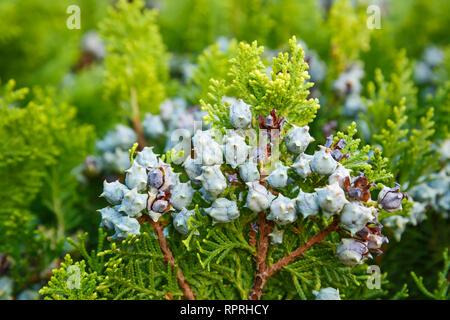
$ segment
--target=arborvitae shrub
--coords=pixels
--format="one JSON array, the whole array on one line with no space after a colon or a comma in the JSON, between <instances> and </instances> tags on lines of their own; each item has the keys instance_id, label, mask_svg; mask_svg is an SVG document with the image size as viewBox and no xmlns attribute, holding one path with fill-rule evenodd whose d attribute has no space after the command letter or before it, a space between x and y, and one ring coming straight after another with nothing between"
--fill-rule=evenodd
<instances>
[{"instance_id":1,"label":"arborvitae shrub","mask_svg":"<svg viewBox=\"0 0 450 320\"><path fill-rule=\"evenodd\" d=\"M17 79L18 86L39 84L35 88L14 90L12 81L0 89L0 200L0 299L39 298L38 290L49 299L167 299L190 298L204 299L261 297L265 299L349 299L406 298L448 299L448 256L441 253L448 246L449 180L448 130L450 53L446 31L448 5L439 0L376 1L381 10L381 30L366 27L368 1L264 0L217 0L75 1L2 0L0 8L0 77ZM80 5L82 29L69 30L65 27L68 4ZM381 290L368 290L368 264L381 266ZM332 192L331 203L324 202L326 189ZM200 155L199 164L185 159ZM259 276L269 269L271 277ZM281 129L266 134L263 129Z\"/></svg>"},{"instance_id":2,"label":"arborvitae shrub","mask_svg":"<svg viewBox=\"0 0 450 320\"><path fill-rule=\"evenodd\" d=\"M77 245L84 252L85 262L75 265L69 257L42 292L48 298L75 298L188 299L271 299L314 298L313 292L329 287L337 288L343 298L359 298L387 294L381 290L369 290L365 285L367 262L372 264L370 252L379 253L384 240L378 220L393 214L407 214L401 209L403 196L397 189L374 184L390 177L385 168L387 162L379 155L367 163L369 147L359 147L359 140L353 138L356 132L355 127L328 139L326 145L311 151L308 145L313 139L308 132L308 124L312 121L319 106L317 100L308 98L309 77L303 51L294 38L289 41L289 49L274 59L270 78L265 73L265 67L260 55L264 49L256 44L241 43L231 63L230 82L211 80L210 103L202 102L202 108L209 113L205 118L213 127L207 131L197 131L193 137L193 149L168 153L159 158L149 147L136 144L130 151L131 167L126 172L124 183L105 181L102 195L111 205L100 210L102 226L115 232L109 239L105 249L88 254L81 243ZM70 289L66 280L70 265L81 269L81 289ZM238 99L224 99L223 94L229 87ZM260 137L256 145L252 139L252 133Z\"/></svg>"}]
</instances>

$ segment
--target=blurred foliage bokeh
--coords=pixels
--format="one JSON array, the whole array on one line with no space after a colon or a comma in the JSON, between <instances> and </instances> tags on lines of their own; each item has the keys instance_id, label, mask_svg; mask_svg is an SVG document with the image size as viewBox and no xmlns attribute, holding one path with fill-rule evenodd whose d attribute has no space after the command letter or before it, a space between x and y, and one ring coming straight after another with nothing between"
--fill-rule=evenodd
<instances>
[{"instance_id":1,"label":"blurred foliage bokeh","mask_svg":"<svg viewBox=\"0 0 450 320\"><path fill-rule=\"evenodd\" d=\"M88 182L81 173L84 159L95 152L95 142L120 123L128 125L136 118L143 119L144 112L159 113L160 105L166 98L180 97L197 106L201 99L208 101L209 78L228 81L229 58L236 52L236 41L256 41L275 56L280 49L288 47L286 41L294 34L324 64L326 72L314 81L313 93L319 98L321 107L311 130L317 139L316 144L323 144L328 134L346 127L353 121L357 121L363 142L381 147L397 180L408 190L428 179L429 175L442 169L446 164L439 163L437 150L449 136L450 88L450 0L359 1L335 0L159 0L119 2L111 0L1 0L0 8L0 277L13 279L12 290L6 298L19 298L27 290L36 292L49 278L52 268L58 267L66 253L74 250L65 239L89 231L89 248L94 248L100 216L96 213L103 175ZM410 298L427 298L417 287L410 272L423 276L425 287L432 288L443 265L442 251L450 245L448 216L429 207L422 223L408 225L400 241L392 240L380 261L382 271L387 272L391 297L407 284ZM335 80L357 62L362 66L360 97L368 106L362 113L349 115L345 111L345 99L336 94ZM443 54L442 62L433 69L434 75L428 82L418 81L415 73L428 47L438 47ZM381 9L381 29L368 29L366 7L376 3ZM66 26L68 5L78 5L81 10L81 29L70 30ZM91 51L88 35L104 43L104 53ZM150 9L142 16L143 7ZM273 56L266 56L269 65Z\"/></svg>"}]
</instances>

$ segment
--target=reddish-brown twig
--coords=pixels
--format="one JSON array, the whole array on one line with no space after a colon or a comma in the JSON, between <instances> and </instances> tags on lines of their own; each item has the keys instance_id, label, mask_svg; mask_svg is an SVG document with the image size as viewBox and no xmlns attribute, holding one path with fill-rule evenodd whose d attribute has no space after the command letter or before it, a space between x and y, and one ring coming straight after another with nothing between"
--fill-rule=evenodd
<instances>
[{"instance_id":1,"label":"reddish-brown twig","mask_svg":"<svg viewBox=\"0 0 450 320\"><path fill-rule=\"evenodd\" d=\"M319 232L313 236L302 246L298 248L289 254L280 259L275 263L270 266L267 271L268 278L274 274L278 271L292 262L296 259L300 257L309 249L314 245L321 242L328 234L335 231L339 228L337 216L336 215L332 222L324 229Z\"/></svg>"},{"instance_id":2,"label":"reddish-brown twig","mask_svg":"<svg viewBox=\"0 0 450 320\"><path fill-rule=\"evenodd\" d=\"M152 221L151 219L147 220L150 222L153 229L157 237L161 250L163 253L165 262L170 263L172 267L176 264L172 253L167 243L163 233L163 226L159 223ZM185 298L189 300L195 300L195 297L189 285L186 281L182 272L178 267L177 272L177 276L178 282L183 292Z\"/></svg>"},{"instance_id":3,"label":"reddish-brown twig","mask_svg":"<svg viewBox=\"0 0 450 320\"><path fill-rule=\"evenodd\" d=\"M250 299L255 300L259 300L262 294L262 290L267 280L266 271L267 273L267 262L266 264L267 251L269 247L269 234L272 228L272 223L267 221L264 211L258 214L258 226L259 236L257 246L257 254L255 258L256 264L256 268L255 281L253 286L250 292Z\"/></svg>"},{"instance_id":4,"label":"reddish-brown twig","mask_svg":"<svg viewBox=\"0 0 450 320\"><path fill-rule=\"evenodd\" d=\"M164 261L174 267L176 263L172 253L168 245L163 233L164 226L160 223L155 222L146 215L143 215L139 220L140 224L145 221L150 223L157 237L160 248L164 255ZM139 120L139 114L136 93L132 87L131 94L131 103L133 111L132 123L138 137L138 144L139 142L138 150L142 150L147 144L143 133L141 124ZM186 281L182 272L179 267L177 270L177 276L178 282L183 292L185 298L189 300L195 300L195 297L189 285Z\"/></svg>"},{"instance_id":5,"label":"reddish-brown twig","mask_svg":"<svg viewBox=\"0 0 450 320\"><path fill-rule=\"evenodd\" d=\"M257 262L257 271L254 284L250 292L250 299L257 300L261 298L264 287L268 279L281 269L300 257L309 249L316 244L321 242L328 234L335 231L339 228L338 223L338 219L336 215L332 222L324 229L319 232L313 236L303 245L290 253L286 255L275 263L268 267L267 268L265 260L266 258L267 248L265 248L264 256L259 257L259 259L264 258L264 262ZM259 246L258 244L258 257L259 255ZM263 266L262 270L259 269Z\"/></svg>"}]
</instances>

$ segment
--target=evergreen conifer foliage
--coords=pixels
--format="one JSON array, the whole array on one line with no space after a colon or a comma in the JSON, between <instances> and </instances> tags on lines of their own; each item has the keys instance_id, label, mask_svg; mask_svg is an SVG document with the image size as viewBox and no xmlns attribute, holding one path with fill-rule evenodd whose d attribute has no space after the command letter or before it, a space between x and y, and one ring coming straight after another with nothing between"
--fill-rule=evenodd
<instances>
[{"instance_id":1,"label":"evergreen conifer foliage","mask_svg":"<svg viewBox=\"0 0 450 320\"><path fill-rule=\"evenodd\" d=\"M419 109L417 99L417 90L411 78L412 74L412 68L403 50L399 54L389 81L385 79L379 68L375 73L375 81L368 84L367 109L367 114L361 116L367 124L373 139L372 143L380 145L383 149L385 156L390 159L390 169L398 181L409 189L418 183L420 178L428 174L437 168L437 155L432 148L432 138L436 131L434 108L430 107ZM444 127L437 129L445 131Z\"/></svg>"},{"instance_id":2,"label":"evergreen conifer foliage","mask_svg":"<svg viewBox=\"0 0 450 320\"><path fill-rule=\"evenodd\" d=\"M157 11L145 9L145 4L142 0L130 2L125 0L119 0L115 7L109 7L108 15L100 24L100 32L107 45L107 56L105 60L106 73L105 86L106 93L116 104L124 106L128 113L135 115L134 104L138 104L140 112L151 112L156 113L157 107L165 98L165 85L168 80L168 56L157 25Z\"/></svg>"},{"instance_id":3,"label":"evergreen conifer foliage","mask_svg":"<svg viewBox=\"0 0 450 320\"><path fill-rule=\"evenodd\" d=\"M318 100L308 97L311 83L304 81L309 78L303 50L294 37L289 42L289 49L273 59L272 72L268 75L261 54L264 49L256 44L241 43L230 63L230 79L212 80L207 100L200 103L207 114L205 120L213 125L209 131L196 131L192 139L193 148L179 152L170 151L162 156L155 155L149 146L138 149L136 144L130 151L130 168L126 170L124 181L105 182L102 195L110 205L99 210L102 219L101 226L114 232L105 243L105 232L100 231L100 241L97 252L86 253L83 236L76 246L84 256L84 261L74 263L69 256L41 293L50 299L179 299L312 299L315 292L330 286L339 290L338 298L360 298L381 296L387 293L380 289L370 290L365 284L368 277L366 263L372 259L371 253L381 253L381 245L387 240L377 219L391 213L402 214L403 194L394 185L384 186L392 177L379 149L367 164L370 146L360 147L354 123L347 131L328 138L326 144L314 150L308 147L313 138L308 131L319 106ZM79 288L69 281L68 268L79 270ZM253 145L252 134L261 138ZM225 93L232 92L234 98L226 97Z\"/></svg>"},{"instance_id":4,"label":"evergreen conifer foliage","mask_svg":"<svg viewBox=\"0 0 450 320\"><path fill-rule=\"evenodd\" d=\"M76 109L63 103L58 104L41 90L35 88L31 95L28 88L15 89L15 81L11 80L1 89L0 102L0 132L3 142L0 146L0 182L2 205L0 209L0 252L3 260L1 269L14 277L13 296L17 294L28 285L47 280L49 275L46 270L64 250L64 241L67 235L77 228L83 219L81 210L77 207L78 201L76 194L78 183L73 170L86 156L93 141L93 131L91 126L78 124L76 120ZM26 104L24 99L30 99Z\"/></svg>"}]
</instances>

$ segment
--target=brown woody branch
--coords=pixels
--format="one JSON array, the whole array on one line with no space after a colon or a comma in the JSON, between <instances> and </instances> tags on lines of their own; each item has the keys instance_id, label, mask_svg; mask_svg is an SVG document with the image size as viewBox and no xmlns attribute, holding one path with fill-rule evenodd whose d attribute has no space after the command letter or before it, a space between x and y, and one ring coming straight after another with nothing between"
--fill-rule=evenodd
<instances>
[{"instance_id":1,"label":"brown woody branch","mask_svg":"<svg viewBox=\"0 0 450 320\"><path fill-rule=\"evenodd\" d=\"M269 234L272 228L272 224L267 221L264 211L258 214L258 224L259 236L257 245L257 254L255 258L256 264L256 271L254 284L250 292L250 299L255 300L259 300L262 294L262 290L267 280L267 264L266 260L269 243Z\"/></svg>"},{"instance_id":2,"label":"brown woody branch","mask_svg":"<svg viewBox=\"0 0 450 320\"><path fill-rule=\"evenodd\" d=\"M335 216L332 222L324 229L313 236L302 246L298 248L289 254L280 259L275 263L268 268L267 273L269 277L276 273L278 271L292 262L296 259L300 257L309 249L314 245L321 242L328 234L335 231L339 228L337 216Z\"/></svg>"},{"instance_id":3,"label":"brown woody branch","mask_svg":"<svg viewBox=\"0 0 450 320\"><path fill-rule=\"evenodd\" d=\"M254 284L250 292L250 299L256 300L260 299L262 295L262 291L268 279L284 267L291 263L296 259L300 257L309 249L316 244L320 243L328 234L335 231L339 229L338 222L338 218L339 217L335 216L332 222L324 229L319 232L313 236L302 246L298 248L289 254L286 255L275 263L268 267L267 268L265 260L266 258L267 248L265 249L264 256L264 263L257 264L257 271ZM259 255L259 247L258 245L258 257ZM264 266L262 270L258 268ZM260 260L263 257L259 257Z\"/></svg>"},{"instance_id":4,"label":"brown woody branch","mask_svg":"<svg viewBox=\"0 0 450 320\"><path fill-rule=\"evenodd\" d=\"M159 245L164 255L164 262L169 263L172 267L176 264L172 253L167 243L163 233L163 226L159 223L153 221L149 219L152 227L158 239ZM189 300L195 300L195 297L189 285L186 281L183 274L179 267L177 270L177 276L178 282L183 292L185 298Z\"/></svg>"},{"instance_id":5,"label":"brown woody branch","mask_svg":"<svg viewBox=\"0 0 450 320\"><path fill-rule=\"evenodd\" d=\"M146 215L143 215L139 220L140 223L145 221L150 223L157 237L159 245L164 256L164 260L166 264L169 263L173 268L176 264L176 263L172 253L168 245L163 233L164 226L160 222L155 222ZM147 144L146 140L144 136L140 120L139 119L139 111L137 101L137 95L133 87L131 90L131 103L133 111L132 122L134 128L138 137L138 150L142 150ZM178 282L183 292L184 297L189 300L195 300L195 297L180 268L177 268L177 276Z\"/></svg>"},{"instance_id":6,"label":"brown woody branch","mask_svg":"<svg viewBox=\"0 0 450 320\"><path fill-rule=\"evenodd\" d=\"M164 261L167 265L168 262L173 268L176 264L176 263L172 253L168 245L163 233L164 226L159 222L154 222L150 217L146 215L142 215L138 220L139 223L148 222L150 223L158 240L159 245L164 257ZM195 297L180 268L177 268L177 279L180 286L183 292L184 297L189 300L195 300Z\"/></svg>"}]
</instances>

